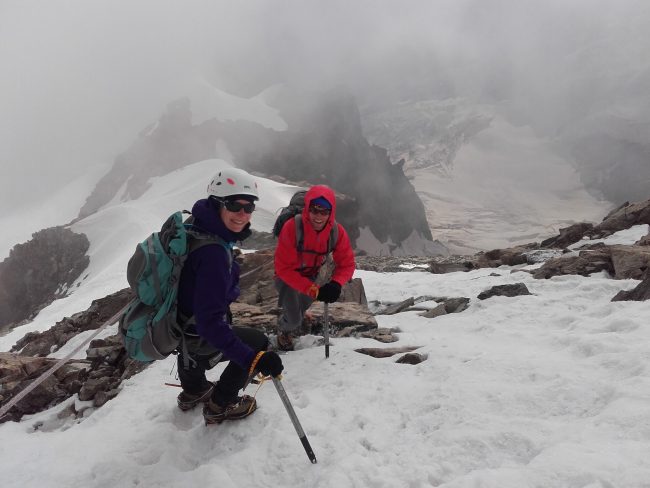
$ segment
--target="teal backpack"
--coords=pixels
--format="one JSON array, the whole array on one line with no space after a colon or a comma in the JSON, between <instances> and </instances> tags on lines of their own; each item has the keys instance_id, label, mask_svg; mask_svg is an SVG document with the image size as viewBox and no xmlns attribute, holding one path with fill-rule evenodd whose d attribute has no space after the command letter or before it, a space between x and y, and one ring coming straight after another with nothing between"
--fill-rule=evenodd
<instances>
[{"instance_id":1,"label":"teal backpack","mask_svg":"<svg viewBox=\"0 0 650 488\"><path fill-rule=\"evenodd\" d=\"M177 315L177 295L181 272L184 264L190 253L203 246L216 243L222 245L228 252L230 269L232 265L232 246L218 236L201 233L192 228L193 217L183 221L183 212L179 211L171 215L165 222L160 231L152 234L138 245L127 266L127 281L137 297L130 302L120 319L119 328L125 348L131 358L145 362L163 359L184 344L183 326L179 323Z\"/></svg>"}]
</instances>

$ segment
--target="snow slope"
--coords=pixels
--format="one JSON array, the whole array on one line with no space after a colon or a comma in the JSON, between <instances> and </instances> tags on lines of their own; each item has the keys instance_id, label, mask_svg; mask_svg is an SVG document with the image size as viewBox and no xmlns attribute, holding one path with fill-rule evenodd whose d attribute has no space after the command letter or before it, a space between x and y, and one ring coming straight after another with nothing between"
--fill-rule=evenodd
<instances>
[{"instance_id":1,"label":"snow slope","mask_svg":"<svg viewBox=\"0 0 650 488\"><path fill-rule=\"evenodd\" d=\"M28 241L33 233L52 226L65 225L77 217L80 209L88 195L89 188L92 188L106 170L105 167L99 166L86 172L43 200L39 194L34 194L29 204L22 204L9 208L2 209L0 216L0 225L4 230L0 235L0 262L8 256L10 251L16 244Z\"/></svg>"},{"instance_id":2,"label":"snow slope","mask_svg":"<svg viewBox=\"0 0 650 488\"><path fill-rule=\"evenodd\" d=\"M90 265L72 287L73 295L65 299L55 301L31 323L12 331L0 339L0 346L7 349L28 331L40 331L45 330L62 318L87 308L94 299L102 297L128 286L126 279L126 265L137 244L152 232L157 230L169 215L177 210L190 209L196 200L205 197L205 190L212 175L220 168L231 166L228 162L216 159L199 162L163 176L151 179L151 187L139 199L121 202L116 198L97 212L79 221L72 226L72 231L86 234L90 242L89 251ZM255 229L270 232L279 209L287 204L296 187L260 178L260 200L253 218Z\"/></svg>"},{"instance_id":3,"label":"snow slope","mask_svg":"<svg viewBox=\"0 0 650 488\"><path fill-rule=\"evenodd\" d=\"M539 137L527 126L516 127L496 114L489 127L479 132L459 148L448 177L427 169L415 169L410 172L413 184L425 207L428 221L434 238L442 241L454 254L471 254L477 251L508 247L518 244L542 240L558 233L559 229L580 221L597 222L612 209L612 204L595 198L587 192L577 173L565 156L561 155L549 140Z\"/></svg>"},{"instance_id":4,"label":"snow slope","mask_svg":"<svg viewBox=\"0 0 650 488\"><path fill-rule=\"evenodd\" d=\"M395 358L376 359L354 352L355 348L384 346L370 339L334 339L328 360L322 348L306 348L284 355L284 384L319 462L312 466L271 383L264 383L257 394L260 410L245 420L206 427L199 410L182 413L174 403L179 390L163 383L176 382L173 359L158 362L125 383L118 397L79 420L58 416L74 398L46 412L0 425L0 463L3 487L157 487L218 486L224 488L273 487L513 487L578 488L647 487L650 476L650 325L650 302L609 302L616 292L636 286L636 280L615 281L601 273L590 277L566 276L537 281L521 270L506 267L440 275L423 272L379 273L357 271L369 300L396 302L412 296L463 296L472 298L468 310L428 320L413 312L377 317L380 326L398 328L399 341L391 346L417 346L429 359L415 366L394 363ZM92 243L90 268L74 294L45 308L34 322L0 339L0 349L7 350L25 331L46 329L63 315L84 309L92 299L125 286L124 267L134 244L171 211L200 197L209 171L223 162L206 161L159 179L140 200L108 207L75 227L88 233ZM263 181L262 209L253 216L254 226L267 226L274 204L292 189ZM524 282L533 295L513 298L495 297L480 302L474 297L491 285ZM631 241L633 233L615 235L616 241ZM222 366L208 376L216 379Z\"/></svg>"}]
</instances>

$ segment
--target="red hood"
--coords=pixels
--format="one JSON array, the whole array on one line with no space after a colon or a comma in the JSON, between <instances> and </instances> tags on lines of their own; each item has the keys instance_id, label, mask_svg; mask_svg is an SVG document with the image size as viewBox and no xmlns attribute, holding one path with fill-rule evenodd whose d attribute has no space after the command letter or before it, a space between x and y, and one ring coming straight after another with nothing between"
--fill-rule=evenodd
<instances>
[{"instance_id":1,"label":"red hood","mask_svg":"<svg viewBox=\"0 0 650 488\"><path fill-rule=\"evenodd\" d=\"M326 226L327 229L331 228L332 223L335 219L336 209L336 200L334 191L329 187L325 185L317 185L310 188L305 195L305 203L302 215L303 222L309 222L309 207L312 200L322 197L326 199L331 204L332 208L331 214Z\"/></svg>"}]
</instances>

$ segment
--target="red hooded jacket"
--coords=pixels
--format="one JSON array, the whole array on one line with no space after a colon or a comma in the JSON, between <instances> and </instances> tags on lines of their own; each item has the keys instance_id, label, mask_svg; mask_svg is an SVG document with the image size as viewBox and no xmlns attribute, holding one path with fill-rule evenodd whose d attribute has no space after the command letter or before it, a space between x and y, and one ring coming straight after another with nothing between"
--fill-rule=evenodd
<instances>
[{"instance_id":1,"label":"red hooded jacket","mask_svg":"<svg viewBox=\"0 0 650 488\"><path fill-rule=\"evenodd\" d=\"M300 271L302 262L306 268L318 269L324 262L328 248L328 241L336 213L336 202L335 195L332 189L324 185L318 185L309 189L305 196L305 205L302 213L303 241L303 250L312 252L299 253L296 247L296 226L295 219L289 219L284 225L280 233L274 259L276 275L289 286L306 295L313 286L313 276L305 276ZM336 223L338 227L338 238L332 254L335 268L331 279L343 286L351 279L355 269L354 255L347 232L340 224ZM317 233L309 222L309 206L311 201L322 196L333 206L330 216L324 228Z\"/></svg>"}]
</instances>

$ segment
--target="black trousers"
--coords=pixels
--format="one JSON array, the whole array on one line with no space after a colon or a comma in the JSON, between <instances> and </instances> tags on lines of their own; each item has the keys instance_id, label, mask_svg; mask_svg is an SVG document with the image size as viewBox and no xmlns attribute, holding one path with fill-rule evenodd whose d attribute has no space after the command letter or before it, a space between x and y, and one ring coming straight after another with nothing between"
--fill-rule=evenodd
<instances>
[{"instance_id":1,"label":"black trousers","mask_svg":"<svg viewBox=\"0 0 650 488\"><path fill-rule=\"evenodd\" d=\"M281 332L293 332L298 331L302 324L306 312L312 304L314 300L308 296L303 294L292 288L279 278L276 277L274 284L279 293L278 300L278 305L281 309L281 314L278 319L278 330Z\"/></svg>"},{"instance_id":2,"label":"black trousers","mask_svg":"<svg viewBox=\"0 0 650 488\"><path fill-rule=\"evenodd\" d=\"M185 369L183 354L179 352L177 362L179 379L183 388L187 393L194 394L204 391L209 384L204 373L226 359L222 357L220 360L216 361L220 351L216 349L208 353L202 348L201 354L194 354L190 346L188 353L190 358L189 369ZM212 400L219 405L226 405L236 398L240 389L244 386L248 376L248 371L231 360L222 373L212 393ZM238 338L256 352L267 350L269 344L268 339L264 333L254 328L234 326L233 331Z\"/></svg>"}]
</instances>

